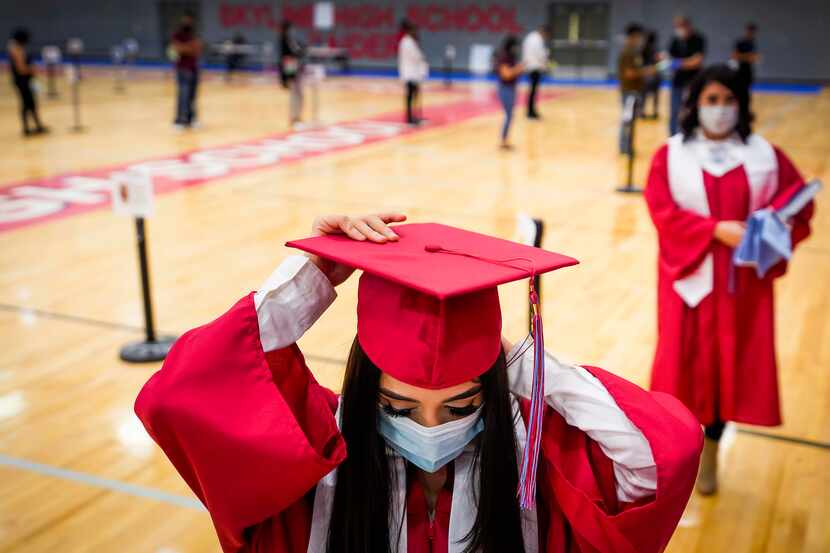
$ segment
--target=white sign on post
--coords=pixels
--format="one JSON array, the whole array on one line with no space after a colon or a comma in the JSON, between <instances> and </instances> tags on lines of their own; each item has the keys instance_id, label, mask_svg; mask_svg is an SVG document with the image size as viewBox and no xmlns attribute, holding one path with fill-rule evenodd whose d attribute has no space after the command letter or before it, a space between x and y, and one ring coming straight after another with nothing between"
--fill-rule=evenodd
<instances>
[{"instance_id":1,"label":"white sign on post","mask_svg":"<svg viewBox=\"0 0 830 553\"><path fill-rule=\"evenodd\" d=\"M334 28L334 18L335 14L333 2L315 2L313 12L313 24L315 29L322 30L328 30Z\"/></svg>"},{"instance_id":2,"label":"white sign on post","mask_svg":"<svg viewBox=\"0 0 830 553\"><path fill-rule=\"evenodd\" d=\"M54 65L60 64L62 60L62 56L60 48L53 45L43 46L41 55L44 63Z\"/></svg>"},{"instance_id":3,"label":"white sign on post","mask_svg":"<svg viewBox=\"0 0 830 553\"><path fill-rule=\"evenodd\" d=\"M76 67L70 64L65 66L65 73L67 81L71 84L73 84L78 81L78 72Z\"/></svg>"},{"instance_id":4,"label":"white sign on post","mask_svg":"<svg viewBox=\"0 0 830 553\"><path fill-rule=\"evenodd\" d=\"M474 44L470 46L469 55L469 72L475 75L486 75L492 72L493 68L493 46L488 44Z\"/></svg>"},{"instance_id":5,"label":"white sign on post","mask_svg":"<svg viewBox=\"0 0 830 553\"><path fill-rule=\"evenodd\" d=\"M153 192L153 185L151 177L146 174L131 172L119 172L113 174L111 178L113 183L112 192L112 203L114 214L146 218L152 216L154 211Z\"/></svg>"},{"instance_id":6,"label":"white sign on post","mask_svg":"<svg viewBox=\"0 0 830 553\"><path fill-rule=\"evenodd\" d=\"M325 66L321 64L306 64L304 74L303 76L306 81L313 83L318 83L322 82L325 78L326 74Z\"/></svg>"}]
</instances>

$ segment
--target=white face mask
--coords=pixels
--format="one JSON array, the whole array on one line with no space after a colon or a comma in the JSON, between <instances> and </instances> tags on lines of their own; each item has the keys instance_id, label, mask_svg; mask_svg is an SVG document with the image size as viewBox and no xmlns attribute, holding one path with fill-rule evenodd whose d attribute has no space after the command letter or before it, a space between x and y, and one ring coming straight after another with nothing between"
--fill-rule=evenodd
<instances>
[{"instance_id":1,"label":"white face mask","mask_svg":"<svg viewBox=\"0 0 830 553\"><path fill-rule=\"evenodd\" d=\"M728 134L734 129L738 121L738 110L737 106L732 105L728 106L702 106L698 108L698 117L700 125L710 134L719 136Z\"/></svg>"},{"instance_id":2,"label":"white face mask","mask_svg":"<svg viewBox=\"0 0 830 553\"><path fill-rule=\"evenodd\" d=\"M460 455L465 448L483 429L484 425L481 416L482 409L480 406L474 413L457 420L432 427L425 427L406 417L394 417L386 414L381 407L378 430L388 444L406 459L426 472L433 473Z\"/></svg>"}]
</instances>

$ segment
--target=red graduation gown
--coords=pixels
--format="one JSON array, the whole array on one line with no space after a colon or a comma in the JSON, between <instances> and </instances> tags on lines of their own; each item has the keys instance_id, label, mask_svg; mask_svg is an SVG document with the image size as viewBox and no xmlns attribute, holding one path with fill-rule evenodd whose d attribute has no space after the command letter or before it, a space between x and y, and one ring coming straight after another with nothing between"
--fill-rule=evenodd
<instances>
[{"instance_id":1,"label":"red graduation gown","mask_svg":"<svg viewBox=\"0 0 830 553\"><path fill-rule=\"evenodd\" d=\"M309 495L318 481L346 457L346 445L335 424L336 395L316 383L296 345L263 354L252 293L215 321L186 333L176 342L162 369L152 376L137 397L135 408L139 418L210 513L224 552L248 551L260 553L307 553L313 505ZM695 478L702 438L698 422L677 400L664 394L650 393L601 369L588 368L602 383L650 443L657 466L658 488L654 497L637 504L620 504L616 498L612 463L585 433L569 425L551 408L546 413L539 478L540 551L551 553L648 553L661 551L671 536L688 499ZM408 540L410 553L428 553L430 525L424 524L410 486ZM446 551L449 517L441 514L451 503L448 491L439 498L439 515L433 528L432 551Z\"/></svg>"},{"instance_id":2,"label":"red graduation gown","mask_svg":"<svg viewBox=\"0 0 830 553\"><path fill-rule=\"evenodd\" d=\"M732 250L715 239L713 234L716 222L723 220L745 220L749 217L750 194L747 176L743 166L739 166L718 177L702 171L711 217L704 217L677 206L670 192L668 172L668 146L663 146L654 154L645 192L645 196L659 239L658 288L658 341L653 364L651 390L666 392L680 399L704 425L720 420L771 426L781 424L778 392L774 332L773 280L786 272L787 263L783 262L771 269L763 279L758 279L753 268L736 268L735 273L735 292L730 294L728 287ZM709 252L713 253L714 270L713 291L694 308L688 307L673 288L674 281L693 272ZM803 186L803 180L789 159L778 149L774 148L778 169L778 183L770 205L780 207ZM792 240L794 246L809 235L809 221L813 209L812 202L793 219Z\"/></svg>"}]
</instances>

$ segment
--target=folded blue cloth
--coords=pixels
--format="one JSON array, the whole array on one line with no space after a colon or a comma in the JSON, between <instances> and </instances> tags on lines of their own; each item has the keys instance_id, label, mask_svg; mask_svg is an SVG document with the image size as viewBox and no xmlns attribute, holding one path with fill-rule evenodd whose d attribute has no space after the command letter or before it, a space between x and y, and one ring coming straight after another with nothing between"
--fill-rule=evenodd
<instances>
[{"instance_id":1,"label":"folded blue cloth","mask_svg":"<svg viewBox=\"0 0 830 553\"><path fill-rule=\"evenodd\" d=\"M756 211L751 214L747 222L747 227L742 241L733 252L733 265L740 267L754 267L758 278L763 278L769 269L784 259L789 260L792 255L792 247L790 230L786 223L810 202L823 185L817 180L813 180L792 197L785 206L778 210L767 208Z\"/></svg>"}]
</instances>

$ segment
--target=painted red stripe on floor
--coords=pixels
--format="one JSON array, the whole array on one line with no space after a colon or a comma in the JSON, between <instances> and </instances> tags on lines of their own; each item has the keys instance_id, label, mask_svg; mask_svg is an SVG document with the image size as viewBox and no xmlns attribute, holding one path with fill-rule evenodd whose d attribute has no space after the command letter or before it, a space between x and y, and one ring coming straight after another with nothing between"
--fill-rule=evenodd
<instances>
[{"instance_id":1,"label":"painted red stripe on floor","mask_svg":"<svg viewBox=\"0 0 830 553\"><path fill-rule=\"evenodd\" d=\"M79 214L109 206L113 184L121 173L138 173L148 175L153 179L155 194L162 194L188 187L198 186L257 170L268 169L314 157L350 149L465 121L477 116L498 111L500 107L493 94L488 92L483 98L430 107L424 111L429 123L420 127L412 127L402 124L399 112L325 126L317 129L276 134L264 138L205 149L189 151L172 156L49 177L42 179L6 185L0 188L0 232ZM551 92L543 95L543 100L557 95Z\"/></svg>"}]
</instances>

